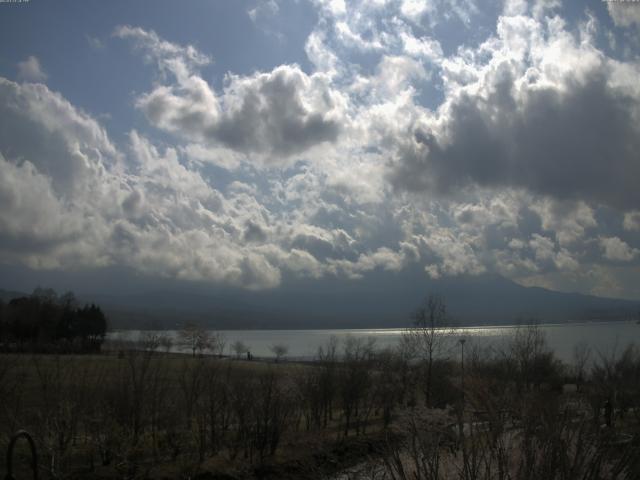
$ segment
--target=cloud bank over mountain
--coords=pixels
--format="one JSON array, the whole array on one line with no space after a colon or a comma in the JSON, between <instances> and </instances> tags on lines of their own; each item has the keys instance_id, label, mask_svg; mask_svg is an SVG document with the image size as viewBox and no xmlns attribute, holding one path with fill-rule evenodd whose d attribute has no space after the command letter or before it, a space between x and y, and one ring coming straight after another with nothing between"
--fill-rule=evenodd
<instances>
[{"instance_id":1,"label":"cloud bank over mountain","mask_svg":"<svg viewBox=\"0 0 640 480\"><path fill-rule=\"evenodd\" d=\"M376 270L398 272L418 265L429 278L496 272L526 285L640 299L640 46L634 14L611 6L566 13L557 2L505 2L488 11L472 0L449 2L312 0L315 25L303 38L307 64L291 62L243 73L231 71L212 79L210 68L218 62L212 48L167 39L148 27L115 24L104 45L140 60L153 77L145 89L121 100L142 123L121 135L113 134L112 122L88 112L53 87L46 63L33 55L22 61L16 78L0 78L0 262L38 269L79 269L125 266L144 274L259 290L278 288L285 278L361 278ZM273 32L270 23L289 11L275 0L243 11L253 28Z\"/></svg>"}]
</instances>

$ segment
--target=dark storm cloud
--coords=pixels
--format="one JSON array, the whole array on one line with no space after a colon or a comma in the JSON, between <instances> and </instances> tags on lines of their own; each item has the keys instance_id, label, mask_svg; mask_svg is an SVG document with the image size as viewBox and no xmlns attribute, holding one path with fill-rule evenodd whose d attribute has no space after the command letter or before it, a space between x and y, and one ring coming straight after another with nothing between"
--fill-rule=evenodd
<instances>
[{"instance_id":1,"label":"dark storm cloud","mask_svg":"<svg viewBox=\"0 0 640 480\"><path fill-rule=\"evenodd\" d=\"M640 106L640 98L612 87L606 70L593 71L584 81L569 81L562 89L554 87L525 89L517 100L513 77L507 75L493 87L487 96L463 94L451 105L445 125L445 133L439 138L423 130L415 131L415 143L401 152L401 157L391 173L396 186L412 190L428 190L445 193L462 186L473 184L488 187L523 187L533 192L565 199L581 199L610 205L624 210L640 205L640 191L636 182L640 175L640 126L636 121Z\"/></svg>"},{"instance_id":2,"label":"dark storm cloud","mask_svg":"<svg viewBox=\"0 0 640 480\"><path fill-rule=\"evenodd\" d=\"M270 74L259 76L248 85L239 101L239 105L224 114L216 125L211 127L205 134L232 148L243 151L256 152L267 151L271 153L288 156L305 150L313 145L327 141L335 141L339 135L340 127L337 121L327 118L322 110L312 111L304 105L302 97L305 81L304 74L296 68L280 67ZM331 100L327 98L324 106L327 111L333 108Z\"/></svg>"}]
</instances>

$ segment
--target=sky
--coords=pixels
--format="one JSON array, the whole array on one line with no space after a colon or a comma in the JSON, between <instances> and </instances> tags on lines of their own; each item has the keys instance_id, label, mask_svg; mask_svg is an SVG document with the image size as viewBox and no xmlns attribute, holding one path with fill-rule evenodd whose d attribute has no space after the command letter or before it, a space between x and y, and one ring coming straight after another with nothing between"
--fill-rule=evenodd
<instances>
[{"instance_id":1,"label":"sky","mask_svg":"<svg viewBox=\"0 0 640 480\"><path fill-rule=\"evenodd\" d=\"M495 0L327 0L55 1L0 2L0 267L6 288L15 269L26 269L34 275L78 275L88 279L123 268L144 278L197 283L211 289L233 287L258 291L283 289L297 281L344 279L358 282L379 271L401 273L418 268L430 279L489 273L501 275L523 285L640 300L640 3Z\"/></svg>"}]
</instances>

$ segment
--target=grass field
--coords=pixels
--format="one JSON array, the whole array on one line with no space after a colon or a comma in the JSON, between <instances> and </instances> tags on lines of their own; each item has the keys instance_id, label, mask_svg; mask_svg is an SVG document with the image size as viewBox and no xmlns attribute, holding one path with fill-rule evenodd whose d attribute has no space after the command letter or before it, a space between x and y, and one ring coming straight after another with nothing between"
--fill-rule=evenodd
<instances>
[{"instance_id":1,"label":"grass field","mask_svg":"<svg viewBox=\"0 0 640 480\"><path fill-rule=\"evenodd\" d=\"M334 418L321 427L307 425L302 414L298 389L301 379L313 375L317 367L308 364L264 362L160 353L129 352L120 353L56 356L52 355L0 354L0 393L3 399L0 447L5 452L11 433L26 428L36 439L42 477L75 478L191 478L196 472L221 472L241 478L256 475L266 478L316 478L357 461L366 435L344 440L342 417L335 408ZM380 422L373 413L368 420L370 441L379 441ZM22 473L27 462L26 443L18 447ZM4 454L0 458L2 468L6 468Z\"/></svg>"},{"instance_id":2,"label":"grass field","mask_svg":"<svg viewBox=\"0 0 640 480\"><path fill-rule=\"evenodd\" d=\"M412 361L397 352L372 352L362 344L353 344L336 356L309 363L255 361L132 350L83 355L0 354L0 474L6 468L4 452L14 431L26 428L37 444L40 478L167 479L173 478L230 479L361 479L378 480L439 479L490 480L509 470L512 479L640 479L640 355L634 347L615 358L595 363L587 373L557 362L547 350L533 356L491 357L471 353L465 367L464 398L460 389L462 371L454 361L438 361L428 370L424 362ZM20 478L29 478L26 443L19 443L16 456ZM563 384L580 381L567 390Z\"/></svg>"}]
</instances>

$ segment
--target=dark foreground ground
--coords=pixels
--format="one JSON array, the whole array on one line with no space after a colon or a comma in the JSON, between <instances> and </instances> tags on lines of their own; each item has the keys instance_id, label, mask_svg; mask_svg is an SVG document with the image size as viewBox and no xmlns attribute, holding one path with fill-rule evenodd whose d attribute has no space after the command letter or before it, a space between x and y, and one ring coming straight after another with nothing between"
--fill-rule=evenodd
<instances>
[{"instance_id":1,"label":"dark foreground ground","mask_svg":"<svg viewBox=\"0 0 640 480\"><path fill-rule=\"evenodd\" d=\"M6 473L5 453L12 433L25 428L33 437L37 446L40 478L165 479L449 479L640 479L640 354L635 347L610 358L600 358L585 365L560 365L545 348L516 348L496 354L469 351L464 370L453 360L428 362L406 352L374 352L363 341L341 346L340 355L325 350L314 363L240 361L232 358L196 357L139 350L90 355L2 354L0 362L0 476ZM29 478L27 443L21 442L15 452L16 478Z\"/></svg>"}]
</instances>

